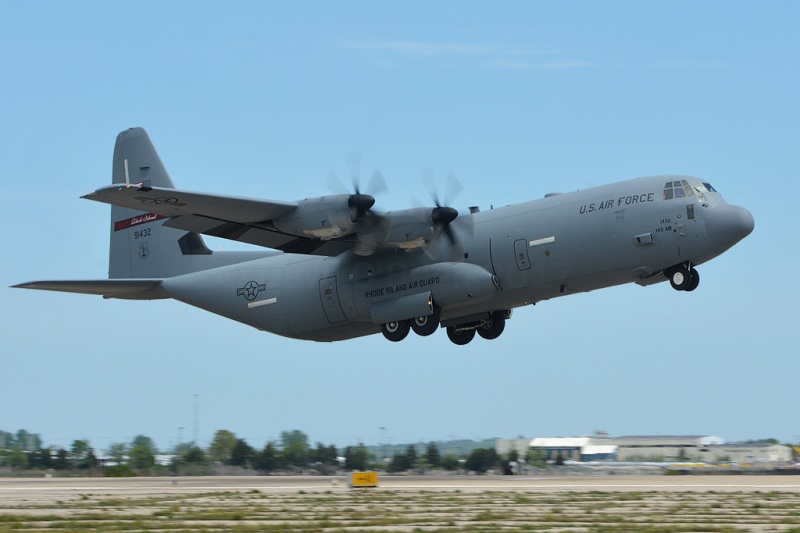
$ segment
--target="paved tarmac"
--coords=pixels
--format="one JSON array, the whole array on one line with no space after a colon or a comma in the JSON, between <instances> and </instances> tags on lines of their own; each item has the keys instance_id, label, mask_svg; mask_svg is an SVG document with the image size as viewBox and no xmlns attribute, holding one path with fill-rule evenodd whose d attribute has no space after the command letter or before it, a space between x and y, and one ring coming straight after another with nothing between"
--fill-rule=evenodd
<instances>
[{"instance_id":1,"label":"paved tarmac","mask_svg":"<svg viewBox=\"0 0 800 533\"><path fill-rule=\"evenodd\" d=\"M607 492L686 492L758 492L800 492L800 476L604 476L582 477L465 476L382 476L378 489L358 489L385 491L450 491L473 492L496 491L531 492L596 491ZM116 497L145 497L170 494L228 491L258 491L275 494L304 492L349 491L347 476L210 476L204 477L78 478L0 478L0 504L9 505L16 501L43 502L77 498L84 494L100 495L105 494Z\"/></svg>"}]
</instances>

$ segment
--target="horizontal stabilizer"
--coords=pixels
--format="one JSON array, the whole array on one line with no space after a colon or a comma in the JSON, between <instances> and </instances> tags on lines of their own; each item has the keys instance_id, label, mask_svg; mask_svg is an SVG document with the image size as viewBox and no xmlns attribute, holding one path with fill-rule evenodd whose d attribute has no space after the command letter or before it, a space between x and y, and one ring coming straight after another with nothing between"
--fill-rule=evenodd
<instances>
[{"instance_id":1,"label":"horizontal stabilizer","mask_svg":"<svg viewBox=\"0 0 800 533\"><path fill-rule=\"evenodd\" d=\"M161 283L162 279L102 279L98 280L77 280L43 281L28 282L12 286L12 288L21 288L75 293L101 295L105 298L112 298L140 300L162 299L166 297L156 291L156 287Z\"/></svg>"}]
</instances>

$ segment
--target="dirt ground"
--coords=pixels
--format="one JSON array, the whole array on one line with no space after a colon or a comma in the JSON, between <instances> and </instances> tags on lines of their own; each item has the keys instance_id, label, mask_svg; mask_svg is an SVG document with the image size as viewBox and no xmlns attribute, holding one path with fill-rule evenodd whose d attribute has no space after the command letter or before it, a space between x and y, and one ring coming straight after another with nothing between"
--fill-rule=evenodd
<instances>
[{"instance_id":1,"label":"dirt ground","mask_svg":"<svg viewBox=\"0 0 800 533\"><path fill-rule=\"evenodd\" d=\"M273 477L92 478L0 479L0 531L299 531L399 532L478 531L621 532L800 532L800 479L795 476L722 476L543 478L477 476L409 477L383 477L377 489L349 489L345 477Z\"/></svg>"}]
</instances>

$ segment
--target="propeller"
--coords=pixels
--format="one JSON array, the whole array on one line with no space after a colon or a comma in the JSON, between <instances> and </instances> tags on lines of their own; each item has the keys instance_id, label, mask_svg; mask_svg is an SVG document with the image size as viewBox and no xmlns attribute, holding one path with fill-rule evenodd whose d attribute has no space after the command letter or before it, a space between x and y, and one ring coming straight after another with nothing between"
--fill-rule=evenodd
<instances>
[{"instance_id":1,"label":"propeller","mask_svg":"<svg viewBox=\"0 0 800 533\"><path fill-rule=\"evenodd\" d=\"M353 190L348 200L348 206L350 210L350 220L354 223L363 221L367 213L374 205L376 201L374 195L382 194L388 190L385 178L380 170L376 169L373 173L367 186L368 194L361 190L360 178L361 156L355 152L350 152L345 155L351 179L352 189L345 187L339 179L335 172L331 170L329 185L332 190L340 191L346 194Z\"/></svg>"},{"instance_id":2,"label":"propeller","mask_svg":"<svg viewBox=\"0 0 800 533\"><path fill-rule=\"evenodd\" d=\"M460 216L457 210L448 205L456 198L463 188L457 177L452 173L448 173L447 176L444 196L440 199L439 193L436 187L432 169L424 169L423 174L423 179L435 205L431 212L431 220L435 228L435 237L443 235L449 242L457 258L462 255L459 245L459 239L455 227L465 225L453 222ZM442 252L436 238L434 238L424 248L425 253L433 259L438 258Z\"/></svg>"},{"instance_id":3,"label":"propeller","mask_svg":"<svg viewBox=\"0 0 800 533\"><path fill-rule=\"evenodd\" d=\"M435 227L439 230L439 234L445 234L451 244L456 245L456 237L450 230L450 225L458 216L458 210L448 206L458 195L462 189L462 185L453 173L448 173L447 178L444 197L441 201L439 195L435 182L432 169L428 168L423 171L423 179L434 203L436 207L432 209L431 215L431 219Z\"/></svg>"},{"instance_id":4,"label":"propeller","mask_svg":"<svg viewBox=\"0 0 800 533\"><path fill-rule=\"evenodd\" d=\"M375 203L375 199L373 196L357 192L348 198L348 206L350 209L350 220L354 223L364 219L366 215L367 211L369 211Z\"/></svg>"}]
</instances>

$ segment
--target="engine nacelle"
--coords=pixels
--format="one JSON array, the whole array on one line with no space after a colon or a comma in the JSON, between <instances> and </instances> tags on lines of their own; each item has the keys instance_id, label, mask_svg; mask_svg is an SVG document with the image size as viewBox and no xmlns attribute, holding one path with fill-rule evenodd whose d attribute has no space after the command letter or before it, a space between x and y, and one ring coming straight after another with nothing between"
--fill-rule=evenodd
<instances>
[{"instance_id":1,"label":"engine nacelle","mask_svg":"<svg viewBox=\"0 0 800 533\"><path fill-rule=\"evenodd\" d=\"M404 210L387 212L384 216L391 222L389 228L378 236L378 240L381 245L403 249L412 250L422 247L435 236L435 227L432 218L432 209L423 207Z\"/></svg>"},{"instance_id":2,"label":"engine nacelle","mask_svg":"<svg viewBox=\"0 0 800 533\"><path fill-rule=\"evenodd\" d=\"M289 213L280 217L273 219L272 223L276 229L286 233L303 237L310 237L327 240L347 235L354 233L357 224L374 203L375 199L368 195L355 194L351 195L333 195L301 200L297 202L298 206Z\"/></svg>"}]
</instances>

